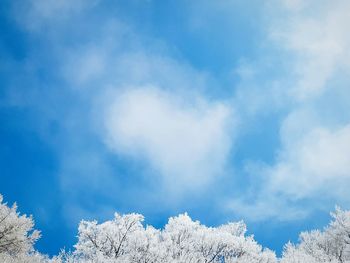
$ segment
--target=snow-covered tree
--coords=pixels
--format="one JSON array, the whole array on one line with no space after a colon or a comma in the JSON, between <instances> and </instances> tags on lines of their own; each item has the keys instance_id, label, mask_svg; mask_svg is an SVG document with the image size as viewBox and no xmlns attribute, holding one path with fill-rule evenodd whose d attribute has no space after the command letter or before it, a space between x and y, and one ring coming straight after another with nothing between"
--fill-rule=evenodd
<instances>
[{"instance_id":1,"label":"snow-covered tree","mask_svg":"<svg viewBox=\"0 0 350 263\"><path fill-rule=\"evenodd\" d=\"M21 215L17 211L17 205L8 206L7 203L3 203L3 198L0 194L0 263L7 263L59 263L59 260L50 260L45 256L34 250L33 246L34 244L40 236L40 232L34 229L34 222L31 216Z\"/></svg>"},{"instance_id":2,"label":"snow-covered tree","mask_svg":"<svg viewBox=\"0 0 350 263\"><path fill-rule=\"evenodd\" d=\"M157 247L159 235L158 231L151 227L144 228L142 224L143 216L138 214L130 214L122 216L116 213L113 220L99 224L95 221L82 221L79 226L78 242L75 246L76 250L73 255L83 260L92 260L100 262L154 262L154 260Z\"/></svg>"},{"instance_id":3,"label":"snow-covered tree","mask_svg":"<svg viewBox=\"0 0 350 263\"><path fill-rule=\"evenodd\" d=\"M197 221L193 221L186 213L177 217L170 218L168 223L162 233L162 237L164 241L168 258L168 262L220 262L224 259L227 262L276 262L274 254L267 251L262 251L262 248L254 240L252 236L245 237L246 227L243 222L231 223L216 228L203 226Z\"/></svg>"},{"instance_id":4,"label":"snow-covered tree","mask_svg":"<svg viewBox=\"0 0 350 263\"><path fill-rule=\"evenodd\" d=\"M0 262L3 263L61 263L63 262L59 259L50 259L46 256L41 254L41 253L33 251L34 252L27 253L23 253L15 255L11 255L4 253L0 254Z\"/></svg>"},{"instance_id":5,"label":"snow-covered tree","mask_svg":"<svg viewBox=\"0 0 350 263\"><path fill-rule=\"evenodd\" d=\"M316 230L300 233L300 243L295 245L290 243L285 245L282 258L278 260L272 250L264 249L255 241L253 236L247 235L246 225L242 222L232 222L216 227L208 227L197 221L193 221L186 213L170 218L163 229L157 229L151 226L143 226L144 216L135 213L123 215L116 213L112 220L101 223L94 221L81 221L78 230L78 241L71 253L63 251L57 256L50 258L40 253L33 248L35 241L40 237L40 233L34 229L34 222L31 216L21 215L17 210L16 204L9 207L0 194L0 263L225 263L350 263L350 211L344 211L338 208L332 214L332 220L329 225L322 230Z\"/></svg>"},{"instance_id":6,"label":"snow-covered tree","mask_svg":"<svg viewBox=\"0 0 350 263\"><path fill-rule=\"evenodd\" d=\"M3 203L3 198L0 194L0 254L7 254L13 256L25 253L32 251L34 242L40 237L40 232L36 230L33 230L34 224L32 217L28 217L25 215L20 215L17 211L17 205L15 204L10 207L5 203Z\"/></svg>"},{"instance_id":7,"label":"snow-covered tree","mask_svg":"<svg viewBox=\"0 0 350 263\"><path fill-rule=\"evenodd\" d=\"M197 221L193 221L186 213L175 217L170 218L163 230L158 230L150 226L142 227L143 216L136 214L120 215L115 213L115 219L99 224L95 221L82 221L79 228L78 242L72 255L65 257L66 262L84 262L88 261L105 263L110 262L123 262L156 263L160 262L197 263L223 262L258 263L269 263L276 262L276 258L274 253L268 250L262 250L262 247L255 242L252 236L245 236L246 231L246 227L243 222L231 223L215 228L204 226Z\"/></svg>"},{"instance_id":8,"label":"snow-covered tree","mask_svg":"<svg viewBox=\"0 0 350 263\"><path fill-rule=\"evenodd\" d=\"M321 263L325 262L338 263L350 262L350 211L344 211L338 208L337 208L335 212L331 214L333 219L331 222L323 231L315 230L308 232L304 232L300 234L300 242L298 245L286 244L283 255L282 263L298 263L300 262Z\"/></svg>"}]
</instances>

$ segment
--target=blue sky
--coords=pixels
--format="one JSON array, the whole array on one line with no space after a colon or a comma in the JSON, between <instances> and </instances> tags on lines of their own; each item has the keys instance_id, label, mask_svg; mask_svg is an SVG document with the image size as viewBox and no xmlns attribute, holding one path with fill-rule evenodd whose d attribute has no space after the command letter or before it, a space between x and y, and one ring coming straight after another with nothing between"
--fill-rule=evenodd
<instances>
[{"instance_id":1,"label":"blue sky","mask_svg":"<svg viewBox=\"0 0 350 263\"><path fill-rule=\"evenodd\" d=\"M329 212L337 205L349 210L350 156L350 117L349 104L350 38L348 32L350 4L346 1L287 0L251 1L236 0L208 1L163 1L147 0L113 1L91 0L83 1L26 0L22 1L2 1L0 5L0 121L0 191L9 203L17 201L22 212L34 215L37 227L44 233L36 248L46 253L55 254L63 247L70 247L76 242L77 226L81 219L108 220L115 210L122 213L137 212L144 214L147 223L161 227L169 217L185 211L207 225L217 225L229 221L243 219L259 242L279 252L288 240L296 241L300 231L324 226L329 219Z\"/></svg>"}]
</instances>

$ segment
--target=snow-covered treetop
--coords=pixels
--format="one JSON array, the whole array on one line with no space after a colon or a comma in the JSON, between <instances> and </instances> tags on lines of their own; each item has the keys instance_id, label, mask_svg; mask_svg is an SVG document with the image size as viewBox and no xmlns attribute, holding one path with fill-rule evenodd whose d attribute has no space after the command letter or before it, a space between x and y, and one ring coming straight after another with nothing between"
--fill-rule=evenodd
<instances>
[{"instance_id":1,"label":"snow-covered treetop","mask_svg":"<svg viewBox=\"0 0 350 263\"><path fill-rule=\"evenodd\" d=\"M282 258L277 260L274 252L264 248L255 241L253 236L246 235L246 226L243 221L227 223L217 227L208 227L193 219L186 213L170 218L164 228L160 229L144 225L144 216L134 213L122 215L115 212L114 219L101 223L94 221L81 221L78 228L78 241L72 252L63 251L57 256L51 259L33 249L34 242L40 237L39 231L33 229L34 222L31 216L22 215L18 213L16 204L9 206L3 202L3 198L0 194L0 262L9 263L145 263L267 263L341 263L350 262L350 211L344 211L338 208L331 214L332 220L329 225L322 230L316 230L300 233L300 243L296 244L289 243L285 245Z\"/></svg>"},{"instance_id":2,"label":"snow-covered treetop","mask_svg":"<svg viewBox=\"0 0 350 263\"><path fill-rule=\"evenodd\" d=\"M75 246L76 250L71 257L76 261L111 262L193 262L201 263L218 262L248 262L252 263L257 262L276 262L276 258L273 252L265 250L255 242L252 236L245 237L246 227L244 222L230 223L217 227L207 227L198 221L194 221L186 214L181 214L175 217L171 217L163 229L156 229L150 226L143 227L143 216L138 214L131 214L123 215L115 214L115 219L99 224L95 221L81 221L79 228L78 242Z\"/></svg>"},{"instance_id":3,"label":"snow-covered treetop","mask_svg":"<svg viewBox=\"0 0 350 263\"><path fill-rule=\"evenodd\" d=\"M36 230L33 230L34 222L31 216L21 215L17 212L17 205L13 204L11 207L7 206L7 203L3 203L3 198L0 194L0 253L6 253L11 255L15 255L27 252L32 250L34 242L40 237L40 232Z\"/></svg>"},{"instance_id":4,"label":"snow-covered treetop","mask_svg":"<svg viewBox=\"0 0 350 263\"><path fill-rule=\"evenodd\" d=\"M325 262L340 263L350 262L350 211L344 211L337 207L335 212L331 213L332 219L330 223L323 231L315 230L308 232L302 232L300 235L300 242L298 245L286 244L283 255L282 263L296 263L300 262L321 263Z\"/></svg>"}]
</instances>

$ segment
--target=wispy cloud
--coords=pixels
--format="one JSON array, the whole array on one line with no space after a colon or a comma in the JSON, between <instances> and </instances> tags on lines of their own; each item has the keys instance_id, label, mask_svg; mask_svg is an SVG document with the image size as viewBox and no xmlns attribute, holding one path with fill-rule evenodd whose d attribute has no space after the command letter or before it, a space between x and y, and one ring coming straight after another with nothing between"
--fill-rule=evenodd
<instances>
[{"instance_id":1,"label":"wispy cloud","mask_svg":"<svg viewBox=\"0 0 350 263\"><path fill-rule=\"evenodd\" d=\"M350 54L349 50L350 42L350 38L347 32L347 26L350 21L348 13L350 5L348 1L339 0L334 2L322 1L322 5L319 1L307 1L296 10L288 11L287 19L283 22L273 27L272 34L281 45L284 48L292 52L295 62L291 72L294 73L297 79L295 87L291 90L291 94L300 100L305 99L311 99L323 93L328 88L333 88L327 82L340 70L349 70L349 60ZM295 4L299 1L287 1Z\"/></svg>"},{"instance_id":2,"label":"wispy cloud","mask_svg":"<svg viewBox=\"0 0 350 263\"><path fill-rule=\"evenodd\" d=\"M32 70L29 74L30 78L26 83L30 87L24 97L21 86L14 86L13 94L22 94L22 99L30 97L30 106L23 101L21 107L35 109L40 128L35 127L56 154L58 161L57 175L62 194L63 214L70 214L74 207L79 214L66 217L70 224L75 223L80 217L89 216L92 211L109 210L111 206L122 210L126 207L140 207L137 200L141 195L144 201L142 208L149 207L146 200L153 200L162 195L161 206L169 208L169 202L182 203L186 193L194 193L203 191L224 174L235 138L238 116L229 101L213 99L208 91L213 89L214 78L208 73L197 69L174 51L172 46L155 37L142 35L132 24L128 24L117 16L93 13L98 9L104 10L97 1L85 1L52 3L29 1L23 6L13 5L17 23L30 34L29 56L25 59ZM143 163L142 168L126 167L134 162ZM115 192L128 197L122 200ZM21 105L21 101L17 98L17 105ZM42 74L48 80L42 81Z\"/></svg>"},{"instance_id":3,"label":"wispy cloud","mask_svg":"<svg viewBox=\"0 0 350 263\"><path fill-rule=\"evenodd\" d=\"M23 64L9 63L10 67L21 80L21 86L16 81L7 92L13 105L34 109L39 133L53 147L59 161L58 176L66 207L79 207L82 214L93 209L80 198L90 192L104 200L122 207L112 192L117 190L130 197L142 188L143 199L165 191L180 197L185 192L201 191L214 181L229 191L214 192L218 210L222 210L222 203L229 207L228 215L233 213L258 220L273 218L287 220L306 216L315 209L323 208L316 202L320 195L327 204L348 201L345 187L348 183L349 129L350 114L347 106L350 96L348 85L350 39L347 30L350 6L347 1L280 1L271 0L265 7L259 6L252 8L243 1L195 3L186 6L186 12L181 12L181 32L162 34L159 19L156 30L141 26L144 21L133 22L138 16L126 20L121 5L112 10L101 1L26 1L24 5L13 4L13 12L18 25L28 33L28 49ZM269 128L264 118L273 120L274 126L269 129L280 135L276 143L268 146L275 155L272 161L263 163L264 156L239 156L247 148L258 147L245 139ZM246 38L246 27L255 32L259 37ZM142 164L142 168L127 167L130 160ZM141 2L149 8L154 7L152 1ZM337 192L327 191L328 186L338 188ZM240 169L246 163L255 169ZM147 180L159 183L149 187ZM234 35L227 34L233 26Z\"/></svg>"},{"instance_id":4,"label":"wispy cloud","mask_svg":"<svg viewBox=\"0 0 350 263\"><path fill-rule=\"evenodd\" d=\"M267 90L275 90L274 95L285 104L274 104L287 113L280 123L280 147L276 152L274 164L257 164L253 171L253 177L260 178L259 183L251 185L251 191L243 198L230 201L229 205L234 211L254 220L261 220L269 218L277 218L283 220L289 220L305 217L316 210L321 209L327 210L336 203L349 204L345 186L349 184L349 141L349 114L344 112L349 96L347 75L350 71L348 60L350 43L346 28L349 18L347 14L350 10L350 6L347 1L326 2L308 1L302 3L298 1L286 1L286 5L282 7L283 20L272 20L270 31L273 43L278 47L285 59L291 60L283 65L288 74L278 76L275 82L267 81L275 88ZM240 95L251 94L254 90ZM262 101L269 100L264 95ZM263 107L259 108L264 111Z\"/></svg>"},{"instance_id":5,"label":"wispy cloud","mask_svg":"<svg viewBox=\"0 0 350 263\"><path fill-rule=\"evenodd\" d=\"M109 106L105 120L107 138L106 143L116 152L148 159L153 167L158 171L166 188L176 192L184 192L204 187L214 178L222 174L232 145L235 131L235 118L231 109L224 103L207 102L202 98L185 98L151 87L145 87L136 89L128 89L117 95L115 101Z\"/></svg>"}]
</instances>

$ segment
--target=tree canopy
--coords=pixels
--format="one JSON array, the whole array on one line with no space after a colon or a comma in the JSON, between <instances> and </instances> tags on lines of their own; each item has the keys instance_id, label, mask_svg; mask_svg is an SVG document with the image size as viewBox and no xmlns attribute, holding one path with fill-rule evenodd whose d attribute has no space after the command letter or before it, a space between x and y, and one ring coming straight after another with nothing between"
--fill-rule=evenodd
<instances>
[{"instance_id":1,"label":"tree canopy","mask_svg":"<svg viewBox=\"0 0 350 263\"><path fill-rule=\"evenodd\" d=\"M325 262L338 263L350 262L350 211L344 211L338 208L332 214L332 221L322 230L316 230L301 233L298 244L287 243L284 248L282 258L277 258L274 252L258 244L252 235L246 235L246 224L242 221L229 223L215 227L208 227L197 221L192 220L186 213L170 218L164 228L158 229L144 224L144 216L135 213L122 215L115 212L114 219L101 223L94 221L81 221L78 228L78 240L72 252L63 251L57 256L50 258L42 254L34 249L34 244L40 237L40 232L34 229L34 222L32 216L22 215L17 211L16 203L9 207L0 194L0 262L11 263L78 263L89 262L104 263L121 262L144 263L166 263L170 262L185 263L278 263L321 263Z\"/></svg>"}]
</instances>

